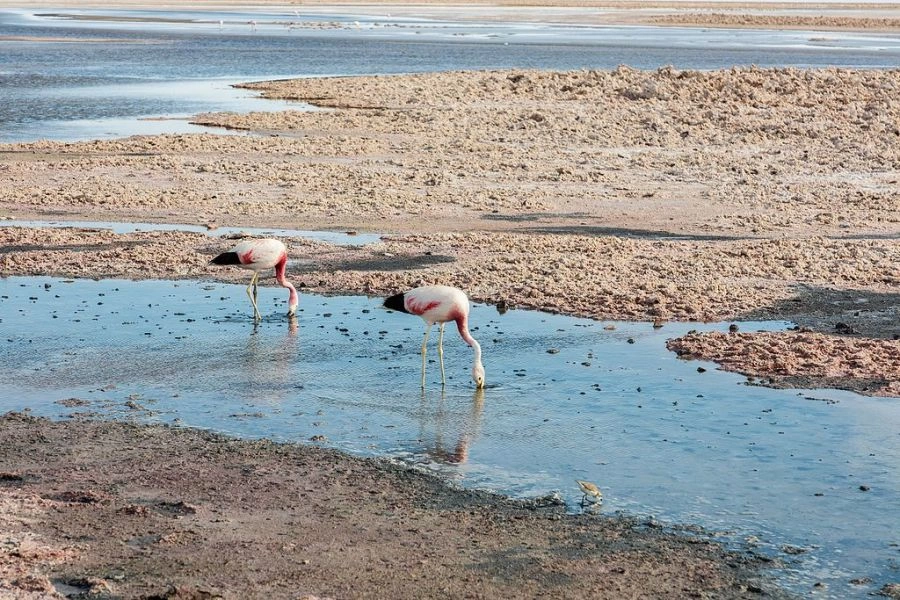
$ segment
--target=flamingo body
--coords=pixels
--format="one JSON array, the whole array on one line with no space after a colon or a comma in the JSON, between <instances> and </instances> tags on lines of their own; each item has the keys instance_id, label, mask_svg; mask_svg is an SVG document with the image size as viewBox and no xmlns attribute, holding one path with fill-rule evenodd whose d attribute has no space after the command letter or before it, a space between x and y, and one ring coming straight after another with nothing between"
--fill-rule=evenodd
<instances>
[{"instance_id":1,"label":"flamingo body","mask_svg":"<svg viewBox=\"0 0 900 600\"><path fill-rule=\"evenodd\" d=\"M425 370L427 341L432 326L437 323L440 328L438 351L441 366L442 386L445 382L442 345L444 326L447 322L455 321L460 335L465 342L474 349L475 353L472 375L478 389L484 386L485 371L481 361L481 349L479 344L471 335L468 329L468 318L470 307L466 294L458 288L440 285L419 287L387 298L383 303L386 308L420 316L427 325L422 346L422 386L425 387Z\"/></svg>"},{"instance_id":2,"label":"flamingo body","mask_svg":"<svg viewBox=\"0 0 900 600\"><path fill-rule=\"evenodd\" d=\"M254 309L254 319L261 319L257 304L257 284L260 272L274 268L277 283L283 287L288 288L290 293L288 315L294 315L299 302L299 298L295 287L286 279L287 251L285 246L281 241L272 238L248 240L241 242L228 251L220 254L211 260L210 264L223 265L234 265L240 268L255 271L248 286L247 291Z\"/></svg>"}]
</instances>

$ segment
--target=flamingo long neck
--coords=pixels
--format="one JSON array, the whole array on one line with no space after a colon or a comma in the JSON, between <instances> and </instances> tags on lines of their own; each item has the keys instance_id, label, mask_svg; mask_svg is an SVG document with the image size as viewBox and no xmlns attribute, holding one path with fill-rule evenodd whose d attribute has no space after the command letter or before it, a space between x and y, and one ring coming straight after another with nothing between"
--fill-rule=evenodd
<instances>
[{"instance_id":1,"label":"flamingo long neck","mask_svg":"<svg viewBox=\"0 0 900 600\"><path fill-rule=\"evenodd\" d=\"M470 333L468 329L468 321L467 316L460 316L456 321L459 333L463 340L474 349L475 353L474 362L476 365L481 364L481 359L482 353L480 345Z\"/></svg>"},{"instance_id":2,"label":"flamingo long neck","mask_svg":"<svg viewBox=\"0 0 900 600\"><path fill-rule=\"evenodd\" d=\"M286 253L276 265L275 270L276 280L279 285L288 289L290 293L289 300L289 306L291 310L295 309L297 307L299 300L297 292L294 286L286 278L286 272L287 256Z\"/></svg>"}]
</instances>

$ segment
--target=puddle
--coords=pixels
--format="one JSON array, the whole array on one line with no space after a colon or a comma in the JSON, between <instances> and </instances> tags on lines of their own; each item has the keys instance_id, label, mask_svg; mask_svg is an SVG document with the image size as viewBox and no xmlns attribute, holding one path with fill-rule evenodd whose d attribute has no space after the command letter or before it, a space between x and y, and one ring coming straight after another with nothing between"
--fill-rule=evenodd
<instances>
[{"instance_id":1,"label":"puddle","mask_svg":"<svg viewBox=\"0 0 900 600\"><path fill-rule=\"evenodd\" d=\"M472 353L449 327L445 341L447 388L441 392L437 363L429 364L427 390L420 391L420 348L424 325L417 318L380 309L380 298L301 296L299 319L292 324L284 317L286 296L276 287L260 288L261 323L254 328L244 286L196 282L85 280L16 277L0 280L0 411L30 409L36 414L58 417L79 413L207 428L239 436L318 443L363 455L386 456L439 471L457 483L526 497L558 490L573 511L582 497L574 479L596 482L604 493L603 512L653 515L657 520L702 525L734 543L747 542L788 562L783 582L796 591L807 592L819 581L816 597L863 597L895 578L900 555L896 518L900 510L900 401L837 391L774 390L746 385L745 378L716 370L713 364L680 360L665 349L665 340L692 330L725 330L729 324L669 324L658 330L645 323L609 323L517 310L501 315L492 307L476 305L472 313L473 333L483 346L488 388L477 394L469 377ZM741 331L782 329L786 322L744 323ZM849 585L854 577L872 577L872 584Z\"/></svg>"},{"instance_id":2,"label":"puddle","mask_svg":"<svg viewBox=\"0 0 900 600\"><path fill-rule=\"evenodd\" d=\"M270 236L286 238L296 237L329 243L337 245L360 246L375 243L381 240L381 235L371 233L319 231L242 227L221 227L211 230L204 226L183 224L69 221L11 220L9 221L0 221L0 227L28 227L108 229L118 234L155 231L172 231L204 233L213 237L218 237L236 234L246 234L256 236Z\"/></svg>"}]
</instances>

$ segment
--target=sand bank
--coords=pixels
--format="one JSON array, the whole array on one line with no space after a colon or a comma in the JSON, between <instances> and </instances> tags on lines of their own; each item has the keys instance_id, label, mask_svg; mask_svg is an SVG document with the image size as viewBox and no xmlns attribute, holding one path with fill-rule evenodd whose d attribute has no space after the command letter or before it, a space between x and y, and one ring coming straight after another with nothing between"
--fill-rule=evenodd
<instances>
[{"instance_id":1,"label":"sand bank","mask_svg":"<svg viewBox=\"0 0 900 600\"><path fill-rule=\"evenodd\" d=\"M677 320L789 319L820 332L894 340L900 333L900 243L900 104L900 71L744 69L700 73L667 68L651 73L622 68L609 72L469 72L386 77L329 78L247 84L267 96L315 104L319 109L271 113L199 115L195 122L249 131L249 136L181 135L79 143L43 142L0 146L3 172L10 184L0 191L0 205L6 216L372 231L386 234L383 243L350 250L309 242L292 242L292 275L306 290L381 295L422 283L449 283L466 289L474 300L604 319ZM0 229L0 273L138 277L234 277L208 268L205 261L227 243L196 234L159 233L118 236L101 232ZM888 354L888 380L890 386L900 372L900 353ZM744 336L728 337L736 355L742 354ZM855 376L851 367L844 376L850 387ZM705 355L695 342L691 354Z\"/></svg>"}]
</instances>

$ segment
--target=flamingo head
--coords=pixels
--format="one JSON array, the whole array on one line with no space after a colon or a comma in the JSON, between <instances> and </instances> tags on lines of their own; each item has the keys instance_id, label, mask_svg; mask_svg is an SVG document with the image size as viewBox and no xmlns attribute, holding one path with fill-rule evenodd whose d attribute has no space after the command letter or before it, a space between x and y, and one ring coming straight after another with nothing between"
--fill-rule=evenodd
<instances>
[{"instance_id":1,"label":"flamingo head","mask_svg":"<svg viewBox=\"0 0 900 600\"><path fill-rule=\"evenodd\" d=\"M476 388L481 389L484 387L485 379L485 370L482 364L479 362L473 366L472 371L472 377L476 385Z\"/></svg>"}]
</instances>

